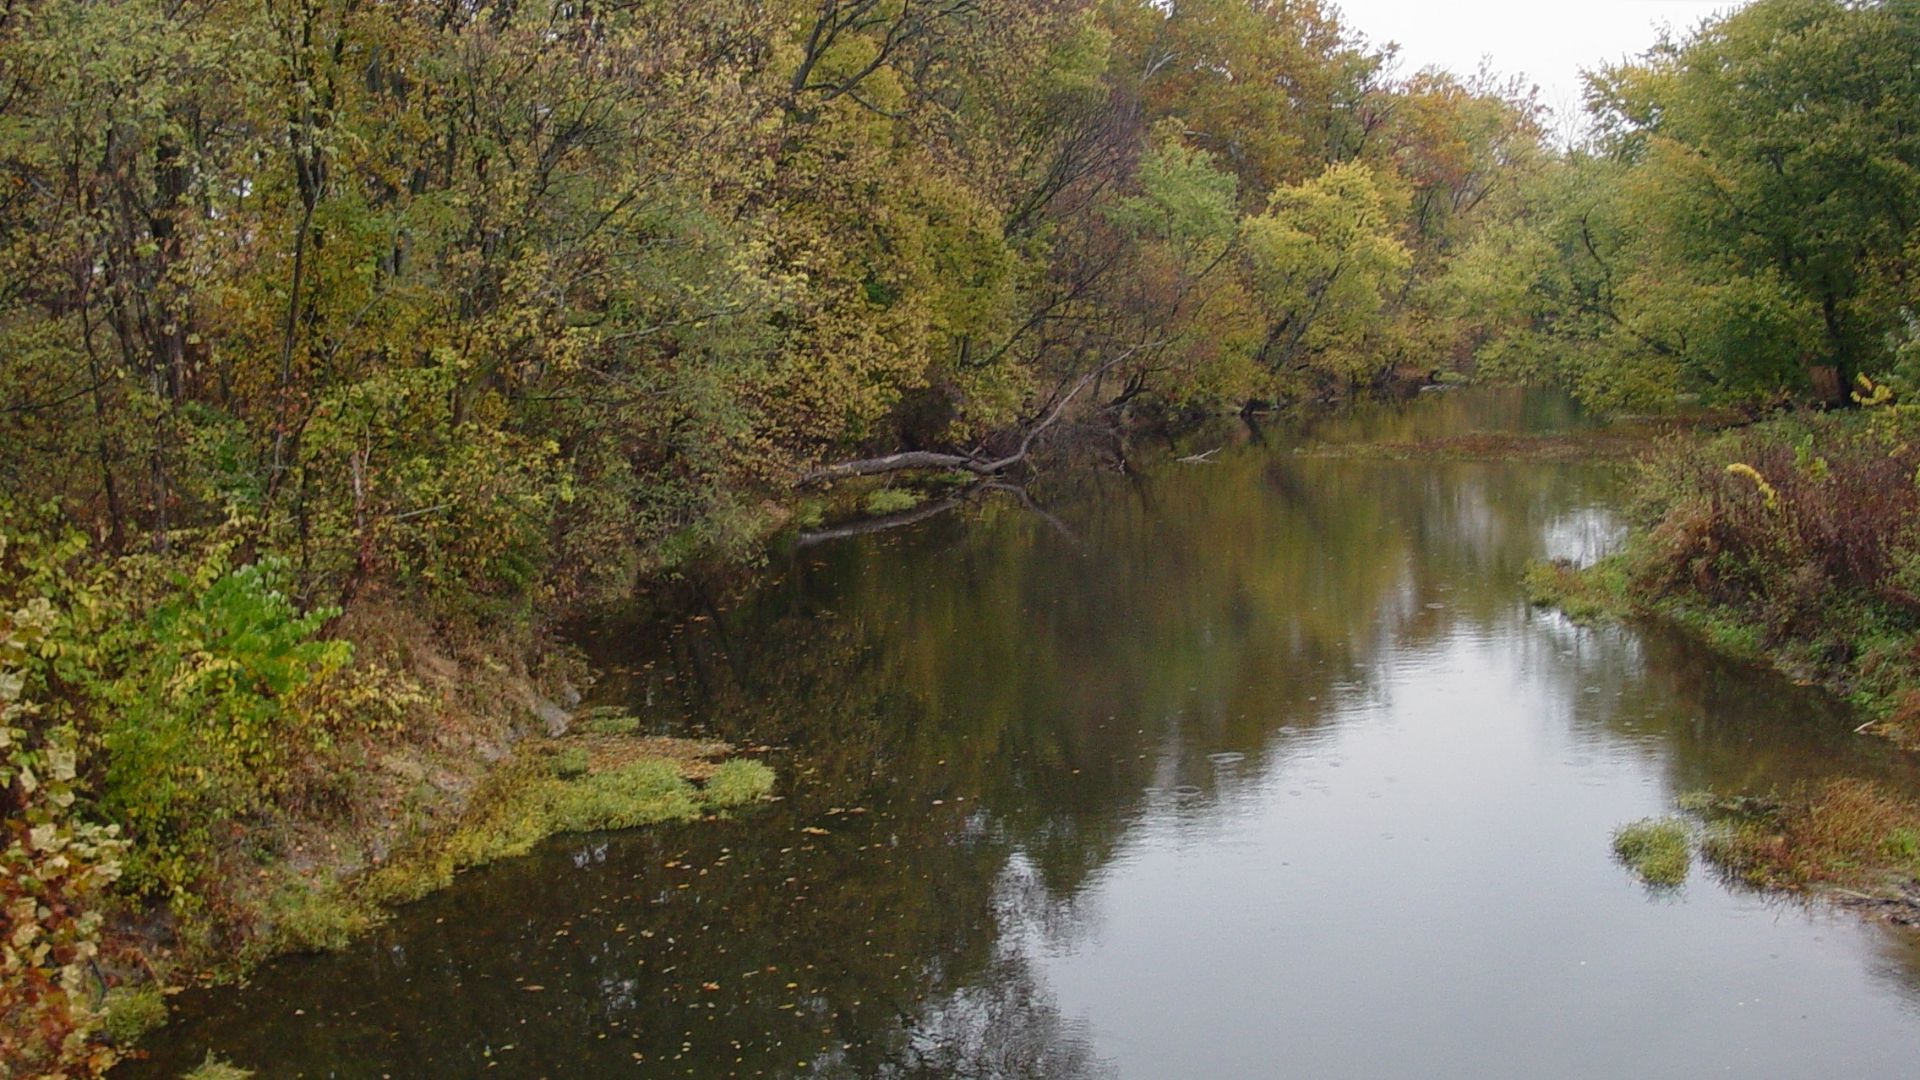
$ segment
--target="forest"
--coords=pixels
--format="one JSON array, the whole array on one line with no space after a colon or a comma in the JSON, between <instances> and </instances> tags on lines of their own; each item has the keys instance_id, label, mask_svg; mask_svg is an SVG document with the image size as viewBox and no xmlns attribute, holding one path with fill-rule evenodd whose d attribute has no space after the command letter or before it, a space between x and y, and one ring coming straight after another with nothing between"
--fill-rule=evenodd
<instances>
[{"instance_id":1,"label":"forest","mask_svg":"<svg viewBox=\"0 0 1920 1080\"><path fill-rule=\"evenodd\" d=\"M1920 0L1760 0L1587 75L1588 134L1560 139L1532 87L1492 72L1410 71L1322 0L269 0L0 0L0 910L0 1076L94 1075L122 1048L109 1023L123 987L311 942L294 932L306 896L366 869L366 854L319 865L296 851L318 834L419 827L366 776L391 756L432 752L479 770L480 743L510 744L583 677L557 627L703 565L747 562L845 487L874 509L915 503L920 487L1013 480L1046 454L1216 417L1318 409L1407 386L1468 380L1558 385L1594 409L1645 414L1696 403L1739 418L1724 436L1668 450L1639 512L1649 538L1617 582L1870 677L1890 709L1907 687L1920 611L1920 418L1920 70Z\"/></svg>"}]
</instances>

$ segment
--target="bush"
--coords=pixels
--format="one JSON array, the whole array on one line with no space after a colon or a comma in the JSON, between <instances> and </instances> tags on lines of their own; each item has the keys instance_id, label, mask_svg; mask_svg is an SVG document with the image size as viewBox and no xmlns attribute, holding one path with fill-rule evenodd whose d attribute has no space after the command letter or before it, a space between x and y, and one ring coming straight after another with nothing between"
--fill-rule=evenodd
<instances>
[{"instance_id":1,"label":"bush","mask_svg":"<svg viewBox=\"0 0 1920 1080\"><path fill-rule=\"evenodd\" d=\"M1671 615L1730 651L1768 656L1797 675L1817 677L1866 706L1877 717L1893 716L1895 733L1920 736L1920 697L1903 709L1903 701L1920 675L1920 407L1880 406L1860 415L1779 419L1726 434L1705 443L1673 442L1645 461L1633 512L1639 527L1623 554L1582 575L1580 589L1541 577L1529 586L1580 603L1614 590L1592 582L1597 576L1614 575L1626 604Z\"/></svg>"},{"instance_id":2,"label":"bush","mask_svg":"<svg viewBox=\"0 0 1920 1080\"><path fill-rule=\"evenodd\" d=\"M52 723L44 706L27 698L29 660L47 646L61 616L45 597L23 597L16 591L21 575L7 573L7 538L0 534L0 912L5 913L5 932L0 937L0 1062L22 1075L90 1074L102 1071L113 1062L113 1051L89 1042L104 1017L89 1006L95 986L92 966L100 946L102 915L125 848L114 828L95 825L82 818L76 796L78 739L72 728Z\"/></svg>"}]
</instances>

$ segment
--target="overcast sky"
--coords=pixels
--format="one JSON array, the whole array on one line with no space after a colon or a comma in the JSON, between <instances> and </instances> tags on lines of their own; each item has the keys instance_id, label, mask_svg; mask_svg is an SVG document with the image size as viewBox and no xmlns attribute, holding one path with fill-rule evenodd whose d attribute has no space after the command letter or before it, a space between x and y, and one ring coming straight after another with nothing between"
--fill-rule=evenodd
<instances>
[{"instance_id":1,"label":"overcast sky","mask_svg":"<svg viewBox=\"0 0 1920 1080\"><path fill-rule=\"evenodd\" d=\"M1541 86L1543 101L1557 110L1569 106L1577 112L1580 100L1579 70L1642 51L1654 42L1661 23L1683 32L1707 16L1741 5L1733 0L1336 0L1350 24L1376 43L1399 42L1403 74L1432 64L1470 75L1489 56L1496 71L1524 74Z\"/></svg>"}]
</instances>

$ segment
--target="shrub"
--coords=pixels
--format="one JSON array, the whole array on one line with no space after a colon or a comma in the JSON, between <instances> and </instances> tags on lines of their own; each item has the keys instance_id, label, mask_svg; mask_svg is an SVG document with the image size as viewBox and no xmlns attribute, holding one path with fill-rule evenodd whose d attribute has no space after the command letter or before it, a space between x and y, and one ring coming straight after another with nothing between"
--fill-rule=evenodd
<instances>
[{"instance_id":1,"label":"shrub","mask_svg":"<svg viewBox=\"0 0 1920 1080\"><path fill-rule=\"evenodd\" d=\"M7 538L0 534L0 907L6 929L0 937L0 1060L23 1075L89 1074L102 1071L113 1062L113 1051L89 1041L103 1017L91 1007L93 961L99 950L102 913L124 849L115 829L91 824L81 816L76 796L77 737L70 727L50 723L45 707L26 698L28 661L47 646L60 617L45 597L23 597L16 592L21 575L7 573Z\"/></svg>"}]
</instances>

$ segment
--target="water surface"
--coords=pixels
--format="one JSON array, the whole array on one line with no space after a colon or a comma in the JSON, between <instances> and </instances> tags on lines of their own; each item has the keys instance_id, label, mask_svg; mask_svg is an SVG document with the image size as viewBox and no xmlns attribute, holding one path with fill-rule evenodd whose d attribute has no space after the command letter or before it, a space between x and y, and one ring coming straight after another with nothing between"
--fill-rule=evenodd
<instances>
[{"instance_id":1,"label":"water surface","mask_svg":"<svg viewBox=\"0 0 1920 1080\"><path fill-rule=\"evenodd\" d=\"M173 1075L211 1049L268 1076L1425 1077L1909 1076L1920 1056L1920 948L1907 933L1746 893L1697 868L1682 890L1649 893L1610 859L1608 833L1694 789L1753 790L1841 773L1920 790L1908 757L1851 733L1846 712L1824 697L1649 628L1580 628L1524 604L1521 570L1540 557L1590 558L1617 539L1621 474L1592 466L1321 459L1293 452L1301 443L1565 428L1585 422L1551 396L1476 391L1369 409L1302 429L1220 428L1180 452L1224 446L1212 463L1060 477L1041 487L1046 516L1009 497L893 532L778 552L755 590L718 592L672 621L607 621L581 638L609 674L599 696L630 705L660 731L697 728L773 749L784 799L735 821L557 840L532 856L469 874L343 955L279 961L243 990L187 995L139 1075Z\"/></svg>"}]
</instances>

